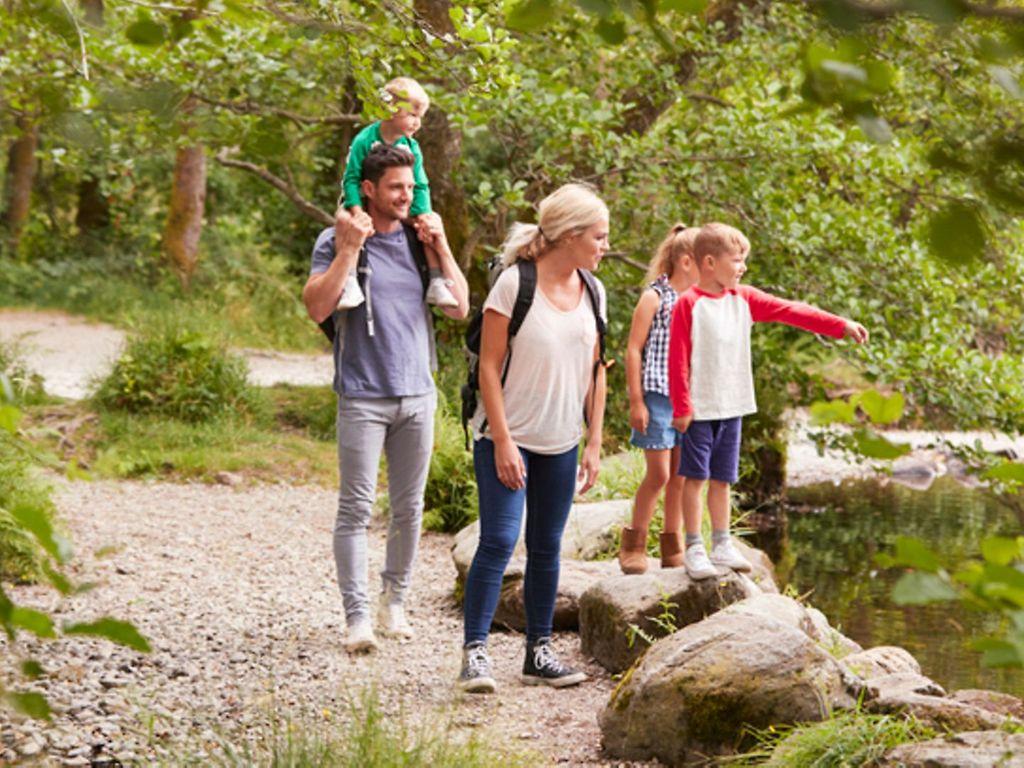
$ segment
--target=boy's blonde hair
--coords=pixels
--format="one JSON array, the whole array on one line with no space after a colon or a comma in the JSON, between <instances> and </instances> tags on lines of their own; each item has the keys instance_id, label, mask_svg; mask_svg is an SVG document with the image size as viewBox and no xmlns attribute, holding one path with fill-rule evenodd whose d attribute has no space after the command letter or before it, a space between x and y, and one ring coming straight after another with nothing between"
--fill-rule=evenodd
<instances>
[{"instance_id":1,"label":"boy's blonde hair","mask_svg":"<svg viewBox=\"0 0 1024 768\"><path fill-rule=\"evenodd\" d=\"M534 261L565 237L580 233L597 223L608 219L608 208L590 185L569 182L542 200L538 207L538 224L513 223L502 247L501 264L506 267L521 259Z\"/></svg>"},{"instance_id":2,"label":"boy's blonde hair","mask_svg":"<svg viewBox=\"0 0 1024 768\"><path fill-rule=\"evenodd\" d=\"M387 83L384 87L385 100L393 113L411 106L423 105L424 109L429 107L429 97L421 85L414 79L407 77L396 77Z\"/></svg>"},{"instance_id":3,"label":"boy's blonde hair","mask_svg":"<svg viewBox=\"0 0 1024 768\"><path fill-rule=\"evenodd\" d=\"M712 222L701 227L695 239L694 246L694 254L698 262L707 255L717 258L727 253L738 251L742 254L747 254L750 250L750 243L744 234L736 228L726 224L717 222Z\"/></svg>"},{"instance_id":4,"label":"boy's blonde hair","mask_svg":"<svg viewBox=\"0 0 1024 768\"><path fill-rule=\"evenodd\" d=\"M666 275L670 279L673 275L676 263L681 256L685 255L694 256L694 244L697 236L700 231L700 227L690 227L681 223L677 223L671 229L656 251L649 265L645 278L646 283L655 282L661 275Z\"/></svg>"}]
</instances>

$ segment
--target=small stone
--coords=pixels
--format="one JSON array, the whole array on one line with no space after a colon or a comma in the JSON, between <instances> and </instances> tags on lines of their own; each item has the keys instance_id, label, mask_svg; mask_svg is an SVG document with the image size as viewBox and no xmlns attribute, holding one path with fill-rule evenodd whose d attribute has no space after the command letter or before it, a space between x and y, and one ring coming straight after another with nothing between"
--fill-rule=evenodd
<instances>
[{"instance_id":1,"label":"small stone","mask_svg":"<svg viewBox=\"0 0 1024 768\"><path fill-rule=\"evenodd\" d=\"M19 748L21 754L26 757L31 757L38 754L42 751L43 747L39 742L33 739L32 738Z\"/></svg>"},{"instance_id":2,"label":"small stone","mask_svg":"<svg viewBox=\"0 0 1024 768\"><path fill-rule=\"evenodd\" d=\"M100 680L100 685L107 689L111 689L123 687L127 684L126 680L120 678L108 677L103 677Z\"/></svg>"},{"instance_id":3,"label":"small stone","mask_svg":"<svg viewBox=\"0 0 1024 768\"><path fill-rule=\"evenodd\" d=\"M215 474L215 478L216 482L222 485L233 487L240 485L243 479L238 474L226 471L222 471Z\"/></svg>"}]
</instances>

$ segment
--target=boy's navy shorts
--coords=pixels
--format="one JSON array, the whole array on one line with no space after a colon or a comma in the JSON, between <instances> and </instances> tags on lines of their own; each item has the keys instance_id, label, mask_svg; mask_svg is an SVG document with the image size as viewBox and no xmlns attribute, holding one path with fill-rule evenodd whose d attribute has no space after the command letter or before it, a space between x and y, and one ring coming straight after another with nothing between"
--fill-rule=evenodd
<instances>
[{"instance_id":1,"label":"boy's navy shorts","mask_svg":"<svg viewBox=\"0 0 1024 768\"><path fill-rule=\"evenodd\" d=\"M731 484L737 481L742 420L742 416L726 419L693 421L683 435L681 443L681 456L678 474L687 478L700 479L712 479Z\"/></svg>"}]
</instances>

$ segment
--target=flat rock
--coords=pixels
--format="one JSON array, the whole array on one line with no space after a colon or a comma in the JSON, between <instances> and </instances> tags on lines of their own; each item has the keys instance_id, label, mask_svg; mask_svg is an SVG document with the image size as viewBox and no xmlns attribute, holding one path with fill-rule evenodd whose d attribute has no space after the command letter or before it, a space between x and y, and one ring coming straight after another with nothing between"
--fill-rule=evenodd
<instances>
[{"instance_id":1,"label":"flat rock","mask_svg":"<svg viewBox=\"0 0 1024 768\"><path fill-rule=\"evenodd\" d=\"M900 745L888 751L878 763L885 768L994 768L1024 768L1024 734L1013 734L1001 731L960 732L947 738L939 738L922 742Z\"/></svg>"},{"instance_id":2,"label":"flat rock","mask_svg":"<svg viewBox=\"0 0 1024 768\"><path fill-rule=\"evenodd\" d=\"M969 704L994 713L1015 718L1024 722L1024 701L1017 697L1006 693L980 689L961 689L950 694L950 698L963 703Z\"/></svg>"},{"instance_id":3,"label":"flat rock","mask_svg":"<svg viewBox=\"0 0 1024 768\"><path fill-rule=\"evenodd\" d=\"M917 660L906 650L897 646L878 646L874 648L845 656L843 661L854 674L866 680L894 673L907 672L920 675L922 671Z\"/></svg>"},{"instance_id":4,"label":"flat rock","mask_svg":"<svg viewBox=\"0 0 1024 768\"><path fill-rule=\"evenodd\" d=\"M948 697L928 695L910 692L898 692L879 696L864 703L865 711L886 714L910 714L922 722L936 728L955 732L964 731L991 730L999 728L1008 722L1019 722L1005 715L989 711L980 707L958 701Z\"/></svg>"}]
</instances>

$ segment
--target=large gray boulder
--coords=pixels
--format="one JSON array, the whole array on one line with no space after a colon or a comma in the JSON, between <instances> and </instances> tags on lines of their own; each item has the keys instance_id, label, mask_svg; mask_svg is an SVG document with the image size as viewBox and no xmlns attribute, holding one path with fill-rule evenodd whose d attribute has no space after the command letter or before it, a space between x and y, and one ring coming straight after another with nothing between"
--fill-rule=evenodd
<instances>
[{"instance_id":1,"label":"large gray boulder","mask_svg":"<svg viewBox=\"0 0 1024 768\"><path fill-rule=\"evenodd\" d=\"M834 708L851 707L855 702L847 692L846 671L837 660L803 630L739 603L656 642L625 676L599 717L604 748L612 757L628 760L648 760L655 758L672 765L734 750L749 726L760 728L826 719Z\"/></svg>"},{"instance_id":2,"label":"large gray boulder","mask_svg":"<svg viewBox=\"0 0 1024 768\"><path fill-rule=\"evenodd\" d=\"M938 738L927 741L900 745L888 751L878 764L886 768L994 768L1024 768L1024 734L995 731L959 733L946 738Z\"/></svg>"},{"instance_id":3,"label":"large gray boulder","mask_svg":"<svg viewBox=\"0 0 1024 768\"><path fill-rule=\"evenodd\" d=\"M692 580L683 568L653 569L642 575L622 575L617 568L615 574L590 586L579 599L579 625L582 650L611 672L616 673L628 668L649 646L648 638L653 640L699 621L729 605L761 593L760 588L745 576L726 569L719 569L719 577L711 579Z\"/></svg>"}]
</instances>

